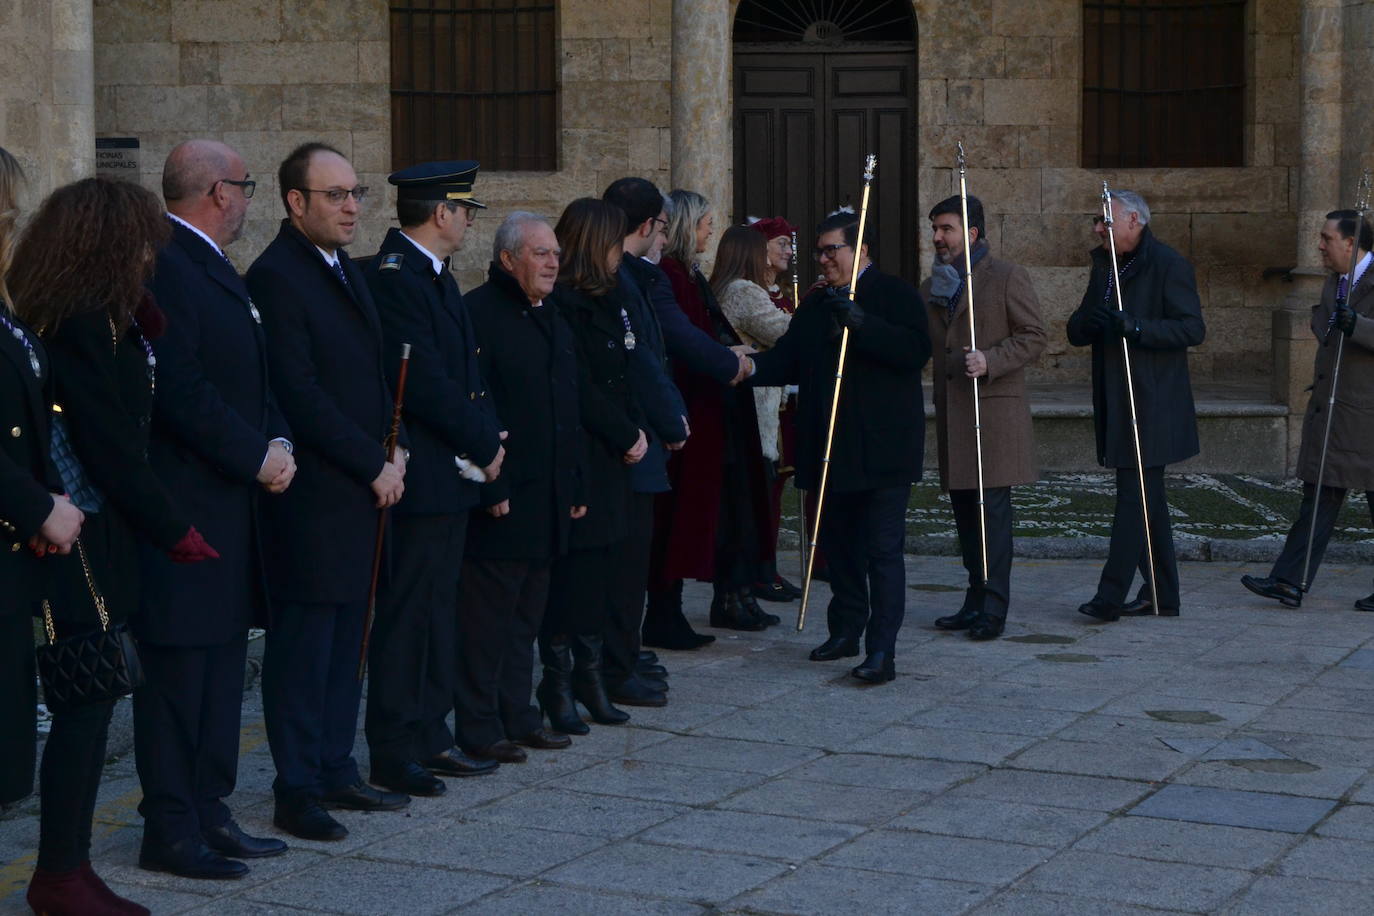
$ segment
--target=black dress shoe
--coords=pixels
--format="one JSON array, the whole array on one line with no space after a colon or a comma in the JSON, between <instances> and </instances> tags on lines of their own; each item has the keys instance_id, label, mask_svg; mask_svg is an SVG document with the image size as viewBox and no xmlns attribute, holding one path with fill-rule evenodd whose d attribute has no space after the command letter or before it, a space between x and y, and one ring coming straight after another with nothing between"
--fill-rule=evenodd
<instances>
[{"instance_id":1,"label":"black dress shoe","mask_svg":"<svg viewBox=\"0 0 1374 916\"><path fill-rule=\"evenodd\" d=\"M659 663L659 658L656 653L651 650L641 650L638 654L637 663L654 665Z\"/></svg>"},{"instance_id":2,"label":"black dress shoe","mask_svg":"<svg viewBox=\"0 0 1374 916\"><path fill-rule=\"evenodd\" d=\"M1298 587L1282 580L1270 577L1259 578L1246 575L1241 577L1242 585L1252 592L1263 597L1275 599L1285 606L1293 608L1301 607L1302 593Z\"/></svg>"},{"instance_id":3,"label":"black dress shoe","mask_svg":"<svg viewBox=\"0 0 1374 916\"><path fill-rule=\"evenodd\" d=\"M390 790L412 796L431 797L442 796L446 791L446 785L417 762L409 761L393 764L374 760L371 769L371 782Z\"/></svg>"},{"instance_id":4,"label":"black dress shoe","mask_svg":"<svg viewBox=\"0 0 1374 916\"><path fill-rule=\"evenodd\" d=\"M242 862L230 859L208 847L200 837L187 838L170 845L149 844L145 835L139 858L139 866L145 870L172 874L184 878L215 880L229 880L241 878L248 874L249 868Z\"/></svg>"},{"instance_id":5,"label":"black dress shoe","mask_svg":"<svg viewBox=\"0 0 1374 916\"><path fill-rule=\"evenodd\" d=\"M473 759L455 747L421 762L422 766L436 775L452 777L462 777L484 775L494 773L500 765L495 761Z\"/></svg>"},{"instance_id":6,"label":"black dress shoe","mask_svg":"<svg viewBox=\"0 0 1374 916\"><path fill-rule=\"evenodd\" d=\"M351 810L372 811L392 811L401 809L409 805L410 797L404 793L383 791L363 782L359 782L324 794L321 798L322 805Z\"/></svg>"},{"instance_id":7,"label":"black dress shoe","mask_svg":"<svg viewBox=\"0 0 1374 916\"><path fill-rule=\"evenodd\" d=\"M1357 600L1354 604L1355 611L1374 612L1374 593L1364 598Z\"/></svg>"},{"instance_id":8,"label":"black dress shoe","mask_svg":"<svg viewBox=\"0 0 1374 916\"><path fill-rule=\"evenodd\" d=\"M860 680L870 683L879 684L889 682L895 679L895 667L894 660L887 651L876 651L868 654L863 663L851 670L852 676Z\"/></svg>"},{"instance_id":9,"label":"black dress shoe","mask_svg":"<svg viewBox=\"0 0 1374 916\"><path fill-rule=\"evenodd\" d=\"M658 664L641 663L635 665L633 671L635 675L664 679L668 676L667 668Z\"/></svg>"},{"instance_id":10,"label":"black dress shoe","mask_svg":"<svg viewBox=\"0 0 1374 916\"><path fill-rule=\"evenodd\" d=\"M780 624L780 617L764 611L749 588L744 588L739 593L739 602L746 612L762 620L765 626L774 626Z\"/></svg>"},{"instance_id":11,"label":"black dress shoe","mask_svg":"<svg viewBox=\"0 0 1374 916\"><path fill-rule=\"evenodd\" d=\"M1138 597L1120 608L1120 616L1154 616L1154 606L1151 598ZM1160 609L1158 616L1165 617L1179 617L1179 608L1165 608Z\"/></svg>"},{"instance_id":12,"label":"black dress shoe","mask_svg":"<svg viewBox=\"0 0 1374 916\"><path fill-rule=\"evenodd\" d=\"M979 616L976 610L965 607L955 614L935 619L934 626L940 629L954 631L965 630L971 627Z\"/></svg>"},{"instance_id":13,"label":"black dress shoe","mask_svg":"<svg viewBox=\"0 0 1374 916\"><path fill-rule=\"evenodd\" d=\"M810 660L817 661L826 661L849 657L856 657L859 653L858 638L849 636L832 636L819 646L812 650L809 655Z\"/></svg>"},{"instance_id":14,"label":"black dress shoe","mask_svg":"<svg viewBox=\"0 0 1374 916\"><path fill-rule=\"evenodd\" d=\"M321 841L336 841L345 838L348 834L347 828L335 819L317 802L311 801L302 804L290 805L277 804L274 813L274 826L301 839Z\"/></svg>"},{"instance_id":15,"label":"black dress shoe","mask_svg":"<svg viewBox=\"0 0 1374 916\"><path fill-rule=\"evenodd\" d=\"M606 685L612 703L623 705L645 707L662 707L667 705L666 682L658 681L663 687L656 687L654 679L647 679L637 675L633 675L618 683Z\"/></svg>"},{"instance_id":16,"label":"black dress shoe","mask_svg":"<svg viewBox=\"0 0 1374 916\"><path fill-rule=\"evenodd\" d=\"M709 626L740 631L761 631L767 628L767 622L758 614L753 613L748 607L741 602L739 593L732 591L716 594L712 601L709 613Z\"/></svg>"},{"instance_id":17,"label":"black dress shoe","mask_svg":"<svg viewBox=\"0 0 1374 916\"><path fill-rule=\"evenodd\" d=\"M504 738L486 746L468 751L469 756L479 760L495 761L499 763L506 763L513 764L526 762L527 758L525 751L511 741Z\"/></svg>"},{"instance_id":18,"label":"black dress shoe","mask_svg":"<svg viewBox=\"0 0 1374 916\"><path fill-rule=\"evenodd\" d=\"M770 583L755 583L751 589L752 594L756 599L777 602L790 602L796 600L797 596L783 587L780 582L775 581Z\"/></svg>"},{"instance_id":19,"label":"black dress shoe","mask_svg":"<svg viewBox=\"0 0 1374 916\"><path fill-rule=\"evenodd\" d=\"M219 826L202 831L202 838L209 848L223 856L234 859L261 858L271 857L283 854L288 850L287 844L276 838L260 838L247 835L236 822L231 819Z\"/></svg>"},{"instance_id":20,"label":"black dress shoe","mask_svg":"<svg viewBox=\"0 0 1374 916\"><path fill-rule=\"evenodd\" d=\"M967 635L970 640L977 641L986 641L995 639L1003 633L1005 625L1005 618L982 614L967 628Z\"/></svg>"},{"instance_id":21,"label":"black dress shoe","mask_svg":"<svg viewBox=\"0 0 1374 916\"><path fill-rule=\"evenodd\" d=\"M528 734L516 738L514 742L525 747L546 750L558 750L565 749L571 746L572 742L570 737L540 728Z\"/></svg>"},{"instance_id":22,"label":"black dress shoe","mask_svg":"<svg viewBox=\"0 0 1374 916\"><path fill-rule=\"evenodd\" d=\"M801 598L803 590L780 575L777 575L773 581L794 598Z\"/></svg>"},{"instance_id":23,"label":"black dress shoe","mask_svg":"<svg viewBox=\"0 0 1374 916\"><path fill-rule=\"evenodd\" d=\"M1078 608L1078 612L1105 622L1114 622L1120 619L1122 609L1118 606L1098 597L1095 597Z\"/></svg>"}]
</instances>

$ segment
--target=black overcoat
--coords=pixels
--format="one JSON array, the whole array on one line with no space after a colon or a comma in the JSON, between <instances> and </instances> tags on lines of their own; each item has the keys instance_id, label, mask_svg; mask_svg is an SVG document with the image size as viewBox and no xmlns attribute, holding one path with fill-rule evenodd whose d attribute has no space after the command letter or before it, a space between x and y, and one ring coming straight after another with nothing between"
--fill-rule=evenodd
<instances>
[{"instance_id":1,"label":"black overcoat","mask_svg":"<svg viewBox=\"0 0 1374 916\"><path fill-rule=\"evenodd\" d=\"M497 559L546 559L563 554L569 544L571 507L583 504L581 477L584 445L580 414L577 344L565 319L549 304L533 307L513 277L492 263L488 281L464 297L481 344L481 369L508 435L502 475L482 488L483 507L510 500L510 513L498 518L479 508L471 514L466 552L468 556Z\"/></svg>"},{"instance_id":2,"label":"black overcoat","mask_svg":"<svg viewBox=\"0 0 1374 916\"><path fill-rule=\"evenodd\" d=\"M875 265L864 270L857 284L855 301L864 314L861 326L850 334L827 486L828 493L851 492L907 485L921 479L925 425L921 371L932 353L925 308L918 292L902 279L881 273ZM813 490L819 483L840 345L833 318L823 302L824 288L805 296L788 329L771 350L754 356L756 371L746 383L759 386L798 385L796 483L800 489Z\"/></svg>"},{"instance_id":3,"label":"black overcoat","mask_svg":"<svg viewBox=\"0 0 1374 916\"><path fill-rule=\"evenodd\" d=\"M632 490L639 493L660 493L671 489L667 471L668 452L665 444L684 441L687 437L686 419L688 412L684 399L674 383L667 361L666 343L661 325L652 303L657 286L670 287L668 279L658 267L638 257L627 255L623 258L617 274L623 302L633 326L638 329L637 345L632 363L631 384L645 414L649 447L644 458L631 467Z\"/></svg>"},{"instance_id":4,"label":"black overcoat","mask_svg":"<svg viewBox=\"0 0 1374 916\"><path fill-rule=\"evenodd\" d=\"M393 404L384 371L381 323L363 275L341 248L337 253L348 283L337 275L308 237L284 220L278 235L250 267L245 280L264 322L273 394L292 432L298 473L286 493L264 503L264 541L269 584L274 601L300 603L360 603L366 600L372 565L378 509L370 484L382 470Z\"/></svg>"},{"instance_id":5,"label":"black overcoat","mask_svg":"<svg viewBox=\"0 0 1374 916\"><path fill-rule=\"evenodd\" d=\"M150 287L167 320L165 333L154 342L159 376L149 460L162 482L177 494L178 504L220 558L193 564L175 564L162 552L142 547L143 583L140 608L133 622L139 638L163 646L216 646L241 636L253 622L266 623L266 597L257 519L259 494L268 499L256 479L271 439L291 436L269 392L265 334L242 278L222 255L190 229L174 222L172 238L159 254Z\"/></svg>"},{"instance_id":6,"label":"black overcoat","mask_svg":"<svg viewBox=\"0 0 1374 916\"><path fill-rule=\"evenodd\" d=\"M387 234L377 255L362 268L382 322L388 381L395 388L403 343L412 347L404 397L404 418L410 452L404 496L395 508L396 515L451 515L464 513L478 502L478 484L462 478L454 457L460 456L481 468L491 463L500 447L499 423L478 365L479 344L457 283L447 268L436 274L431 260L394 227Z\"/></svg>"},{"instance_id":7,"label":"black overcoat","mask_svg":"<svg viewBox=\"0 0 1374 916\"><path fill-rule=\"evenodd\" d=\"M571 548L595 548L612 544L626 537L630 476L622 455L635 445L645 422L630 385L631 355L625 345L626 334L617 289L597 298L559 283L546 303L554 305L572 329L580 362L579 395L581 422L585 431L584 496L588 511L584 518L572 522Z\"/></svg>"},{"instance_id":8,"label":"black overcoat","mask_svg":"<svg viewBox=\"0 0 1374 916\"><path fill-rule=\"evenodd\" d=\"M49 459L49 430L48 415L52 389L52 374L45 348L37 336L11 315L6 318L27 337L38 360L41 377L31 367L27 348L0 325L0 583L0 615L16 614L29 615L34 604L45 596L46 566L27 546L28 539L37 533L53 509L52 493L61 491L61 484Z\"/></svg>"},{"instance_id":9,"label":"black overcoat","mask_svg":"<svg viewBox=\"0 0 1374 916\"><path fill-rule=\"evenodd\" d=\"M172 549L192 525L174 498L169 487L148 462L156 372L150 370L145 336L135 323L116 337L107 309L101 308L67 318L46 337L57 393L74 452L93 484L103 492L106 501L99 513L89 513L81 533L98 587L104 592L112 619L122 619L139 607L139 541L163 552ZM95 617L75 550L71 556L60 558L60 581L54 582L53 614L93 624Z\"/></svg>"},{"instance_id":10,"label":"black overcoat","mask_svg":"<svg viewBox=\"0 0 1374 916\"><path fill-rule=\"evenodd\" d=\"M1161 467L1188 459L1200 450L1186 348L1202 344L1206 333L1192 265L1177 252L1158 240L1147 227L1142 235L1133 264L1125 272L1122 287L1123 308L1139 322L1140 339L1129 347L1144 467ZM1114 333L1092 337L1083 330L1086 318L1103 303L1115 309L1115 296L1106 303L1111 261L1105 247L1092 250L1092 268L1088 288L1079 308L1071 315L1067 324L1068 342L1075 346L1091 345L1094 416L1098 460L1104 467L1123 468L1136 466L1127 384L1121 354L1122 338Z\"/></svg>"}]
</instances>

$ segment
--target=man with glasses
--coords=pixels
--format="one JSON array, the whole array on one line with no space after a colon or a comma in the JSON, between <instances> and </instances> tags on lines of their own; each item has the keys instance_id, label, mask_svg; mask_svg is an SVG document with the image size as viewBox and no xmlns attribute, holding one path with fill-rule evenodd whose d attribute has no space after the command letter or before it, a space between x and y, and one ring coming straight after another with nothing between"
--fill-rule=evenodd
<instances>
[{"instance_id":1,"label":"man with glasses","mask_svg":"<svg viewBox=\"0 0 1374 916\"><path fill-rule=\"evenodd\" d=\"M1100 216L1092 221L1101 246L1091 251L1092 269L1085 297L1067 322L1067 340L1074 346L1091 346L1094 419L1099 464L1116 471L1116 504L1108 555L1094 597L1078 608L1080 613L1108 622L1130 615L1158 614L1175 617L1179 612L1179 581L1164 480L1164 467L1197 455L1200 449L1186 350L1203 342L1206 331L1192 265L1179 253L1157 239L1149 228L1150 210L1141 196L1131 191L1116 191L1112 202L1113 232L1109 234ZM1122 351L1127 346L1129 351L1154 565L1150 571L1130 404ZM1124 311L1118 309L1109 246L1113 235ZM1128 594L1138 569L1143 584L1133 601Z\"/></svg>"},{"instance_id":2,"label":"man with glasses","mask_svg":"<svg viewBox=\"0 0 1374 916\"><path fill-rule=\"evenodd\" d=\"M179 566L156 549L141 549L142 585L139 611L132 616L147 682L134 693L136 761L144 796L139 808L145 823L140 866L192 878L238 878L249 870L239 859L279 855L288 848L281 840L249 837L238 827L224 801L236 786L247 631L264 610L260 547L254 522L261 490L280 495L291 485L295 468L287 428L269 392L265 340L257 309L223 249L239 238L254 185L238 152L220 142L196 140L179 144L168 155L161 178L173 237L159 253L150 287L166 319L165 332L151 341L158 361L158 389L149 461L162 480L176 491L179 508L220 553L213 562Z\"/></svg>"},{"instance_id":3,"label":"man with glasses","mask_svg":"<svg viewBox=\"0 0 1374 916\"><path fill-rule=\"evenodd\" d=\"M931 353L925 309L918 292L903 280L881 273L872 262L869 241L858 247L858 215L846 208L832 214L818 225L815 252L826 282L804 298L788 330L769 351L752 357L755 369L745 384L767 386L798 384L796 481L799 488L810 491L819 486L842 334L848 328L849 341L822 517L820 544L828 556L832 595L827 616L829 638L809 654L813 661L827 661L859 655L859 635L865 635L866 659L850 673L863 682L881 684L895 679L895 640L903 619L906 593L904 563L905 519L911 484L922 476L925 421L921 372ZM851 301L849 287L857 263L859 279Z\"/></svg>"},{"instance_id":4,"label":"man with glasses","mask_svg":"<svg viewBox=\"0 0 1374 916\"><path fill-rule=\"evenodd\" d=\"M410 803L408 795L378 790L363 782L352 754L361 689L357 673L379 509L394 505L403 494L405 467L401 452L390 462L383 446L391 424L392 398L386 376L380 319L362 272L342 248L353 241L365 192L345 156L323 143L308 143L295 149L279 167L279 190L287 214L278 234L248 270L247 283L264 320L274 392L293 433L301 479L265 512L266 563L274 604L264 660L263 693L267 735L277 771L275 824L295 836L316 840L341 840L348 831L322 807L393 811Z\"/></svg>"},{"instance_id":5,"label":"man with glasses","mask_svg":"<svg viewBox=\"0 0 1374 916\"><path fill-rule=\"evenodd\" d=\"M432 162L397 171L387 179L397 188L397 228L390 228L377 254L363 271L380 313L388 377L396 383L402 345L412 345L403 415L411 448L406 493L394 511L391 573L381 590L370 648L370 686L366 722L373 783L413 795L438 796L447 789L437 775L460 777L494 772L498 764L493 754L475 761L459 750L445 720L454 707L460 669L457 630L459 579L470 510L479 502L479 484L497 479L505 456L501 427L477 362L480 348L460 290L448 267L450 257L461 248L478 210L486 208L472 195L478 162Z\"/></svg>"}]
</instances>

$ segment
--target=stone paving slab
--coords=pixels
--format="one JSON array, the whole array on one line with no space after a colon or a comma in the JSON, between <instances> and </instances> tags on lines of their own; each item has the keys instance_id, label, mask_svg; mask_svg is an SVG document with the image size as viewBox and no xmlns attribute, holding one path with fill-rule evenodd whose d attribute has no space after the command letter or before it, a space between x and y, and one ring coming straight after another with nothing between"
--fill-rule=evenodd
<instances>
[{"instance_id":1,"label":"stone paving slab","mask_svg":"<svg viewBox=\"0 0 1374 916\"><path fill-rule=\"evenodd\" d=\"M805 654L823 636L823 613L800 635L789 626L795 604L776 607L789 621L764 633L728 633L697 653L660 652L674 682L668 708L636 709L626 727L594 726L567 751L532 753L528 764L503 766L491 777L448 781L449 793L391 814L339 813L352 835L342 843L291 842L287 856L255 862L242 882L196 882L141 871L136 865L141 829L134 762L126 756L108 766L95 820L94 865L118 890L163 914L438 913L734 914L847 913L991 914L1364 913L1374 889L1374 615L1351 613L1350 602L1366 593L1368 569L1324 567L1321 587L1298 613L1267 606L1238 586L1239 574L1265 570L1237 563L1183 564L1184 617L1096 624L1074 613L1100 572L1096 561L1018 561L1007 638L984 644L932 629L932 619L957 610L966 573L951 559L908 557L908 622L898 646L898 681L875 689L856 686L846 674L854 661L810 663ZM239 790L230 804L246 830L272 836L271 761L263 738L260 697L255 687L245 697ZM37 833L36 800L0 814L0 915L21 913ZM684 591L688 615L703 630L710 586L691 582ZM360 736L356 750L366 774L366 748Z\"/></svg>"}]
</instances>

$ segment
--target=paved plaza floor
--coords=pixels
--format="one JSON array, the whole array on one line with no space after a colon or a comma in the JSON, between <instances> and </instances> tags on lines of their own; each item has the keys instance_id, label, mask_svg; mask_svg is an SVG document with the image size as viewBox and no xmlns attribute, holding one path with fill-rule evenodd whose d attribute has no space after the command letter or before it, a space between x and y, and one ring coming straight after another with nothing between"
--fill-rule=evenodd
<instances>
[{"instance_id":1,"label":"paved plaza floor","mask_svg":"<svg viewBox=\"0 0 1374 916\"><path fill-rule=\"evenodd\" d=\"M664 709L633 709L630 726L594 728L565 752L540 752L489 777L451 781L445 798L415 800L403 814L339 814L352 833L340 844L295 841L284 857L256 862L246 880L196 883L137 869L139 785L129 757L110 764L97 813L95 866L117 890L161 913L250 914L313 912L361 914L525 913L1085 914L1114 913L1357 914L1374 909L1374 617L1349 608L1370 590L1369 567L1325 567L1307 607L1295 612L1251 596L1237 584L1240 573L1266 570L1216 562L1184 564L1183 617L1098 624L1073 612L1094 591L1099 561L1024 560L1014 568L1012 621L1004 639L980 644L932 629L930 620L957 608L963 571L952 558L910 557L909 598L893 684L863 688L846 675L851 662L809 663L805 653L824 637L825 589L820 586L805 634L789 626L794 605L783 605L784 625L756 635L715 631L716 643L696 653L660 653L671 672L671 703ZM255 688L246 697L240 784L232 804L248 831L271 835L271 762L263 734L260 697ZM0 913L19 913L37 835L36 801L0 820ZM703 628L709 588L689 587L690 616Z\"/></svg>"}]
</instances>

